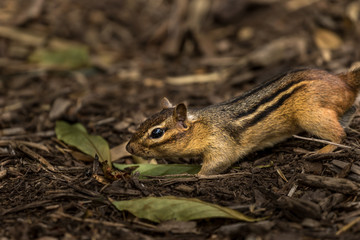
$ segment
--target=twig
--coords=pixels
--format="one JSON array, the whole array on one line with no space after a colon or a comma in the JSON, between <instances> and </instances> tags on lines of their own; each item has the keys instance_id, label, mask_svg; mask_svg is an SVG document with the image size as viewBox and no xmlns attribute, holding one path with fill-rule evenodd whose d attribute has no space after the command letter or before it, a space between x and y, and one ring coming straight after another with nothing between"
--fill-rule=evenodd
<instances>
[{"instance_id":1,"label":"twig","mask_svg":"<svg viewBox=\"0 0 360 240\"><path fill-rule=\"evenodd\" d=\"M38 161L47 169L53 172L57 172L57 170L43 157L30 149L24 145L20 144L19 146L18 144L18 148L23 152L32 158Z\"/></svg>"},{"instance_id":2,"label":"twig","mask_svg":"<svg viewBox=\"0 0 360 240\"><path fill-rule=\"evenodd\" d=\"M330 141L318 139L313 138L309 138L296 135L293 135L294 138L298 138L299 139L311 141L315 142L319 142L320 143L333 145L341 148L352 149L353 149L352 147L341 144L335 143Z\"/></svg>"},{"instance_id":3,"label":"twig","mask_svg":"<svg viewBox=\"0 0 360 240\"><path fill-rule=\"evenodd\" d=\"M360 132L352 128L348 127L346 129L350 131L355 133L360 134Z\"/></svg>"},{"instance_id":4,"label":"twig","mask_svg":"<svg viewBox=\"0 0 360 240\"><path fill-rule=\"evenodd\" d=\"M359 222L360 222L360 217L357 218L350 222L348 224L344 226L336 232L336 235L340 235L342 233L346 231Z\"/></svg>"},{"instance_id":5,"label":"twig","mask_svg":"<svg viewBox=\"0 0 360 240\"><path fill-rule=\"evenodd\" d=\"M18 206L13 208L7 209L1 212L0 211L0 216L3 216L9 213L13 213L21 211L32 208L44 207L46 204L51 203L52 203L52 200L44 200L40 201L32 202L31 203L23 205Z\"/></svg>"},{"instance_id":6,"label":"twig","mask_svg":"<svg viewBox=\"0 0 360 240\"><path fill-rule=\"evenodd\" d=\"M0 140L0 146L14 145L17 146L22 145L26 145L26 146L34 148L48 152L49 152L49 149L45 146L41 144L37 143L30 142L19 140Z\"/></svg>"},{"instance_id":7,"label":"twig","mask_svg":"<svg viewBox=\"0 0 360 240\"><path fill-rule=\"evenodd\" d=\"M275 168L280 177L286 182L288 182L287 178L286 177L282 172L280 168L276 167Z\"/></svg>"},{"instance_id":8,"label":"twig","mask_svg":"<svg viewBox=\"0 0 360 240\"><path fill-rule=\"evenodd\" d=\"M102 221L94 219L85 218L85 219L77 217L72 216L68 214L66 214L62 212L55 212L57 213L53 213L51 216L55 218L59 218L61 217L68 218L72 220L85 223L100 224L107 226L114 227L123 228L127 226L124 224L112 222L106 221Z\"/></svg>"}]
</instances>

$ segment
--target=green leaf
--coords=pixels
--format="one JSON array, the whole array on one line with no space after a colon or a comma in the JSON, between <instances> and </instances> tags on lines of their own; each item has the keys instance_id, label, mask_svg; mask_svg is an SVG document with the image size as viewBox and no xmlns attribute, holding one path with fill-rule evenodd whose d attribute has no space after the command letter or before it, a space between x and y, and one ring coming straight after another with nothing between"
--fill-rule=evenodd
<instances>
[{"instance_id":1,"label":"green leaf","mask_svg":"<svg viewBox=\"0 0 360 240\"><path fill-rule=\"evenodd\" d=\"M114 201L112 202L117 209L128 211L137 217L146 219L157 223L170 220L188 221L197 219L220 218L227 218L240 220L250 222L258 221L259 219L252 218L232 209L209 203L193 198L180 198L172 196L167 196L165 197L152 197L122 201Z\"/></svg>"},{"instance_id":2,"label":"green leaf","mask_svg":"<svg viewBox=\"0 0 360 240\"><path fill-rule=\"evenodd\" d=\"M74 69L82 67L89 65L89 56L88 49L83 46L71 46L64 49L63 48L55 49L39 49L35 50L29 58L29 61L39 64L39 65L47 68L66 69Z\"/></svg>"},{"instance_id":3,"label":"green leaf","mask_svg":"<svg viewBox=\"0 0 360 240\"><path fill-rule=\"evenodd\" d=\"M71 146L75 147L86 154L90 155L92 157L99 156L99 162L104 166L106 166L111 169L112 164L111 163L111 159L109 146L106 140L104 140L101 136L89 135L86 130L84 126L78 123L71 125L63 121L57 121L56 124L55 130L57 138L62 141Z\"/></svg>"},{"instance_id":4,"label":"green leaf","mask_svg":"<svg viewBox=\"0 0 360 240\"><path fill-rule=\"evenodd\" d=\"M146 178L146 176L161 176L165 175L182 174L186 173L191 174L195 174L199 172L201 167L200 165L196 165L176 164L120 164L114 163L114 167L120 170L124 170L125 168L134 167L138 166L137 167L134 171L135 172L139 172L140 174L140 178Z\"/></svg>"}]
</instances>

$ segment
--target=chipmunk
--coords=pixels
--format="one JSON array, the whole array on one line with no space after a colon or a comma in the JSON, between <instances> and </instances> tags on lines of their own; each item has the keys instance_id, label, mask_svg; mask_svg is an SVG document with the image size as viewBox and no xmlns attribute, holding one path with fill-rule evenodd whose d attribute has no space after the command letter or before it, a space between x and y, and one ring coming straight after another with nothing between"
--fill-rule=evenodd
<instances>
[{"instance_id":1,"label":"chipmunk","mask_svg":"<svg viewBox=\"0 0 360 240\"><path fill-rule=\"evenodd\" d=\"M346 136L343 126L349 122L356 109L353 105L360 88L360 67L345 73L335 75L320 69L296 69L273 78L254 89L240 96L227 101L199 109L188 109L184 102L174 106L165 97L162 101L162 111L152 116L142 123L125 148L131 154L146 158L191 157L199 156L204 160L199 175L209 175L221 173L237 161L249 153L269 147L303 131L307 132L323 139L339 144ZM337 148L333 145L327 145L314 153L329 153Z\"/></svg>"}]
</instances>

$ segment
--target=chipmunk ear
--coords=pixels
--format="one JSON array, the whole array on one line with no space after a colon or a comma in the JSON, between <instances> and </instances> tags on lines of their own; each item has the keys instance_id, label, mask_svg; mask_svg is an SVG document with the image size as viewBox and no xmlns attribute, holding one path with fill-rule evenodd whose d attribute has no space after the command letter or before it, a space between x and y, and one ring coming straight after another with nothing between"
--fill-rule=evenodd
<instances>
[{"instance_id":1,"label":"chipmunk ear","mask_svg":"<svg viewBox=\"0 0 360 240\"><path fill-rule=\"evenodd\" d=\"M180 124L183 128L187 128L188 127L186 123L187 117L187 108L185 104L184 103L180 103L174 108L174 112L173 115L176 122Z\"/></svg>"},{"instance_id":2,"label":"chipmunk ear","mask_svg":"<svg viewBox=\"0 0 360 240\"><path fill-rule=\"evenodd\" d=\"M173 106L170 102L165 96L161 101L160 106L161 104L162 109L166 109L174 107Z\"/></svg>"}]
</instances>

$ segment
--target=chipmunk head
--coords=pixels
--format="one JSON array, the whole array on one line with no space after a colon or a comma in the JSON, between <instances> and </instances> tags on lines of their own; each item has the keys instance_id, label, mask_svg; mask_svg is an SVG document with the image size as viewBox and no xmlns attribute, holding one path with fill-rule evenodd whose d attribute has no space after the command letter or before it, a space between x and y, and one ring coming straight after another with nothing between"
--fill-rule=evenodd
<instances>
[{"instance_id":1,"label":"chipmunk head","mask_svg":"<svg viewBox=\"0 0 360 240\"><path fill-rule=\"evenodd\" d=\"M192 137L193 126L193 122L189 120L187 107L183 102L173 107L168 99L164 98L161 103L162 111L153 115L141 124L138 130L134 134L127 145L126 148L129 153L142 157L150 158L151 157L159 158L164 157L175 157L188 155L192 155L191 150L187 150Z\"/></svg>"}]
</instances>

